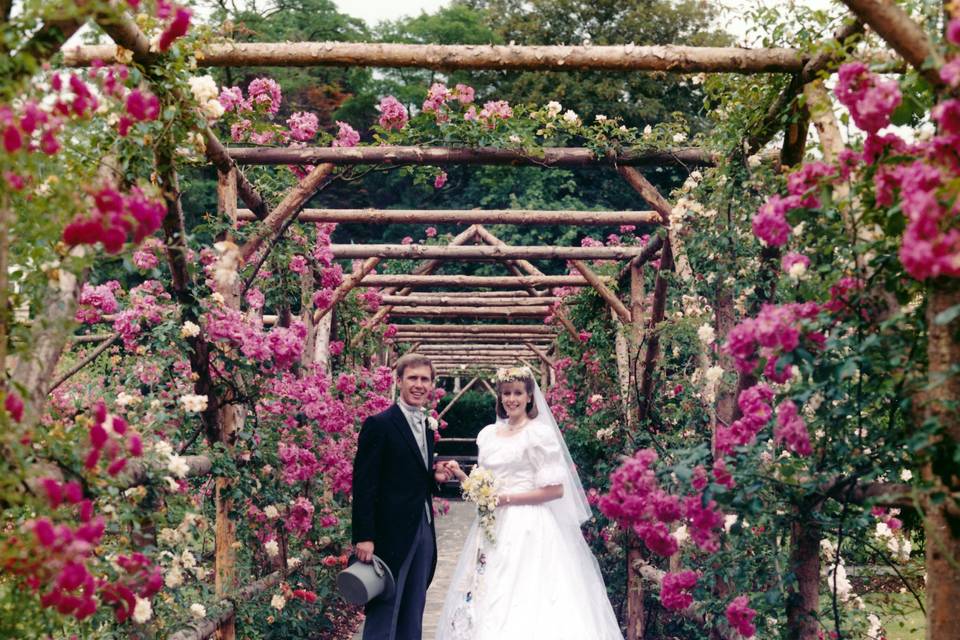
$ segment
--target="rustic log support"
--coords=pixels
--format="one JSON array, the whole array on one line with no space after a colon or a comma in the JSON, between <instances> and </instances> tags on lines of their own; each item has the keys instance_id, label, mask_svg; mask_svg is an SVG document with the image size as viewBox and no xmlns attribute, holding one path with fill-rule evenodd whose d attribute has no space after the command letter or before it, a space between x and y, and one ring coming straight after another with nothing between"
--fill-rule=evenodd
<instances>
[{"instance_id":1,"label":"rustic log support","mask_svg":"<svg viewBox=\"0 0 960 640\"><path fill-rule=\"evenodd\" d=\"M631 322L631 316L630 312L618 298L582 260L569 260L570 264L585 278L601 297L615 315L621 322L626 324Z\"/></svg>"},{"instance_id":2,"label":"rustic log support","mask_svg":"<svg viewBox=\"0 0 960 640\"><path fill-rule=\"evenodd\" d=\"M393 305L416 306L447 306L466 305L491 306L540 306L549 305L559 301L557 297L534 297L530 296L523 298L509 297L511 298L475 297L460 297L412 295L404 296L389 295L382 296L381 303Z\"/></svg>"},{"instance_id":3,"label":"rustic log support","mask_svg":"<svg viewBox=\"0 0 960 640\"><path fill-rule=\"evenodd\" d=\"M381 307L357 333L350 342L351 346L356 347L369 329L376 326L388 315L392 308L389 304ZM361 281L360 286L386 286L380 294L387 295L396 293L400 295L407 295L411 293L412 289L407 282L399 282L395 284L385 284L375 285L370 282L370 279L383 276L368 276ZM401 277L426 277L442 264L443 260L435 259L420 264L411 275ZM447 246L458 246L466 243L475 238L477 225L472 225L456 236Z\"/></svg>"},{"instance_id":4,"label":"rustic log support","mask_svg":"<svg viewBox=\"0 0 960 640\"><path fill-rule=\"evenodd\" d=\"M348 259L378 257L384 259L439 259L454 260L555 259L567 260L578 259L627 259L640 253L643 248L631 246L564 247L544 246L508 246L475 245L471 246L399 245L374 244L366 245L348 245L334 244L329 247L337 259Z\"/></svg>"},{"instance_id":5,"label":"rustic log support","mask_svg":"<svg viewBox=\"0 0 960 640\"><path fill-rule=\"evenodd\" d=\"M327 183L334 168L332 164L326 163L317 166L295 186L291 190L281 202L263 221L263 225L240 249L240 255L246 261L259 249L263 242L279 233L291 216L296 216L305 203L317 193Z\"/></svg>"},{"instance_id":6,"label":"rustic log support","mask_svg":"<svg viewBox=\"0 0 960 640\"><path fill-rule=\"evenodd\" d=\"M418 288L441 287L465 287L510 288L531 286L536 287L578 287L589 286L589 282L579 276L476 276L454 275L374 275L365 277L359 286L380 287L403 287Z\"/></svg>"},{"instance_id":7,"label":"rustic log support","mask_svg":"<svg viewBox=\"0 0 960 640\"><path fill-rule=\"evenodd\" d=\"M283 43L212 43L205 46L197 57L197 65L205 67L258 67L273 66L296 67L333 66L404 68L413 67L448 71L462 69L578 71L578 70L703 72L760 73L787 73L799 71L807 61L802 51L786 48L701 47L672 45L641 46L633 45L524 46L510 45L460 45L329 42L287 42ZM72 66L90 65L94 60L115 61L116 50L108 45L86 45L65 50L65 64Z\"/></svg>"},{"instance_id":8,"label":"rustic log support","mask_svg":"<svg viewBox=\"0 0 960 640\"><path fill-rule=\"evenodd\" d=\"M269 212L266 203L236 164L209 125L204 131L205 139L205 155L208 161L212 164L222 173L235 172L237 184L237 194L249 208L242 210L238 219L245 220L255 219L260 220L265 219ZM232 207L236 208L235 202Z\"/></svg>"},{"instance_id":9,"label":"rustic log support","mask_svg":"<svg viewBox=\"0 0 960 640\"><path fill-rule=\"evenodd\" d=\"M495 224L536 225L559 224L574 226L605 226L655 224L661 221L658 214L648 211L587 211L506 209L496 210L418 210L344 209L308 209L303 210L298 219L303 222L320 223L399 224L417 223L422 224ZM249 209L240 209L239 214L240 220L254 220L262 218Z\"/></svg>"},{"instance_id":10,"label":"rustic log support","mask_svg":"<svg viewBox=\"0 0 960 640\"><path fill-rule=\"evenodd\" d=\"M547 355L546 353L530 341L525 340L524 343L529 350L535 355L536 355L541 362L552 369L555 367L555 360Z\"/></svg>"},{"instance_id":11,"label":"rustic log support","mask_svg":"<svg viewBox=\"0 0 960 640\"><path fill-rule=\"evenodd\" d=\"M432 317L448 317L452 318L463 317L486 318L543 318L551 313L551 307L475 307L471 306L429 307L394 306L390 313L392 317L403 318Z\"/></svg>"},{"instance_id":12,"label":"rustic log support","mask_svg":"<svg viewBox=\"0 0 960 640\"><path fill-rule=\"evenodd\" d=\"M62 384L85 367L96 360L99 356L116 343L120 336L119 334L113 334L111 337L105 340L79 362L62 374L51 384L47 390L47 394L51 393Z\"/></svg>"},{"instance_id":13,"label":"rustic log support","mask_svg":"<svg viewBox=\"0 0 960 640\"><path fill-rule=\"evenodd\" d=\"M656 166L675 164L686 166L712 166L717 160L714 154L699 148L679 148L663 150L626 150L617 155L597 157L590 149L578 147L547 147L532 155L521 149L507 149L495 147L450 147L378 146L359 146L355 147L309 147L297 148L231 147L227 151L238 164L287 165L307 165L327 163L338 165L416 165L444 166L449 165L522 165L544 167L576 167L596 165L633 165Z\"/></svg>"},{"instance_id":14,"label":"rustic log support","mask_svg":"<svg viewBox=\"0 0 960 640\"><path fill-rule=\"evenodd\" d=\"M556 334L556 330L548 326L533 324L426 324L422 325L399 325L399 332L410 331L424 331L433 334L457 333L484 334L531 334L551 337Z\"/></svg>"},{"instance_id":15,"label":"rustic log support","mask_svg":"<svg viewBox=\"0 0 960 640\"><path fill-rule=\"evenodd\" d=\"M928 81L936 88L944 84L937 71L943 62L940 55L927 36L923 28L892 0L842 0L855 15L869 26ZM932 62L932 66L927 63Z\"/></svg>"}]
</instances>

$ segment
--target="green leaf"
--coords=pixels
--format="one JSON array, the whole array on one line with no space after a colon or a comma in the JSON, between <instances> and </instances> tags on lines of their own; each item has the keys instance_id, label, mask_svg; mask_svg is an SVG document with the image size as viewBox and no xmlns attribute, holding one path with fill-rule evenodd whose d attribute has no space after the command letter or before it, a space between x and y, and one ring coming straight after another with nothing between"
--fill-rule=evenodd
<instances>
[{"instance_id":1,"label":"green leaf","mask_svg":"<svg viewBox=\"0 0 960 640\"><path fill-rule=\"evenodd\" d=\"M960 304L951 307L937 314L934 319L934 323L938 325L947 325L956 319L960 314Z\"/></svg>"}]
</instances>

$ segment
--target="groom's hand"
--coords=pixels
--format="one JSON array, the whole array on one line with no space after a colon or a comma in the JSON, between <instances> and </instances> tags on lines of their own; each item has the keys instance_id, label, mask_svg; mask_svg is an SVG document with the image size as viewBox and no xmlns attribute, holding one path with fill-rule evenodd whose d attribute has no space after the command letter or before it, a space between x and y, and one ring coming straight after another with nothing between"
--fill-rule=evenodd
<instances>
[{"instance_id":1,"label":"groom's hand","mask_svg":"<svg viewBox=\"0 0 960 640\"><path fill-rule=\"evenodd\" d=\"M374 552L374 542L370 541L365 541L363 542L358 542L355 547L355 555L358 560L367 564L372 563L372 560Z\"/></svg>"},{"instance_id":2,"label":"groom's hand","mask_svg":"<svg viewBox=\"0 0 960 640\"><path fill-rule=\"evenodd\" d=\"M435 466L434 470L434 474L435 480L439 483L444 483L448 481L451 477L451 473L447 467L447 463L443 462L438 462Z\"/></svg>"}]
</instances>

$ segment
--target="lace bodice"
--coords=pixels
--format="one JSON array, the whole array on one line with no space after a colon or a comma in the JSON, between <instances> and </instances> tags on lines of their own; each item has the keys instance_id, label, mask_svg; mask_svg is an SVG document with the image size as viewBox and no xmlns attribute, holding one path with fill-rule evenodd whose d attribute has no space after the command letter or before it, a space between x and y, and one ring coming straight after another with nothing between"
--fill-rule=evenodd
<instances>
[{"instance_id":1,"label":"lace bodice","mask_svg":"<svg viewBox=\"0 0 960 640\"><path fill-rule=\"evenodd\" d=\"M549 425L534 419L517 434L510 436L499 436L496 431L503 425L492 424L481 430L477 437L478 451L478 464L493 473L498 491L515 493L563 483L565 475L562 451Z\"/></svg>"}]
</instances>

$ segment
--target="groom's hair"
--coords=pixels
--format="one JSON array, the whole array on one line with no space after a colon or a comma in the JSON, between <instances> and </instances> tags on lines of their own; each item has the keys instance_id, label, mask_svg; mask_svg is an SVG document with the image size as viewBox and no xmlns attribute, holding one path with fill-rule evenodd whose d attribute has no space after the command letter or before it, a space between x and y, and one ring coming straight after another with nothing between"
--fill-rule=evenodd
<instances>
[{"instance_id":1,"label":"groom's hair","mask_svg":"<svg viewBox=\"0 0 960 640\"><path fill-rule=\"evenodd\" d=\"M427 356L415 353L406 353L397 360L395 367L396 375L398 379L402 378L406 368L413 366L426 366L430 368L431 374L431 379L435 378L435 370L432 362Z\"/></svg>"},{"instance_id":2,"label":"groom's hair","mask_svg":"<svg viewBox=\"0 0 960 640\"><path fill-rule=\"evenodd\" d=\"M501 389L503 385L518 382L523 383L525 390L529 397L526 409L527 416L532 419L537 417L538 413L534 398L535 383L533 377L523 377L504 381L497 381L496 386L496 413L498 418L505 419L508 417L502 402L502 398Z\"/></svg>"}]
</instances>

